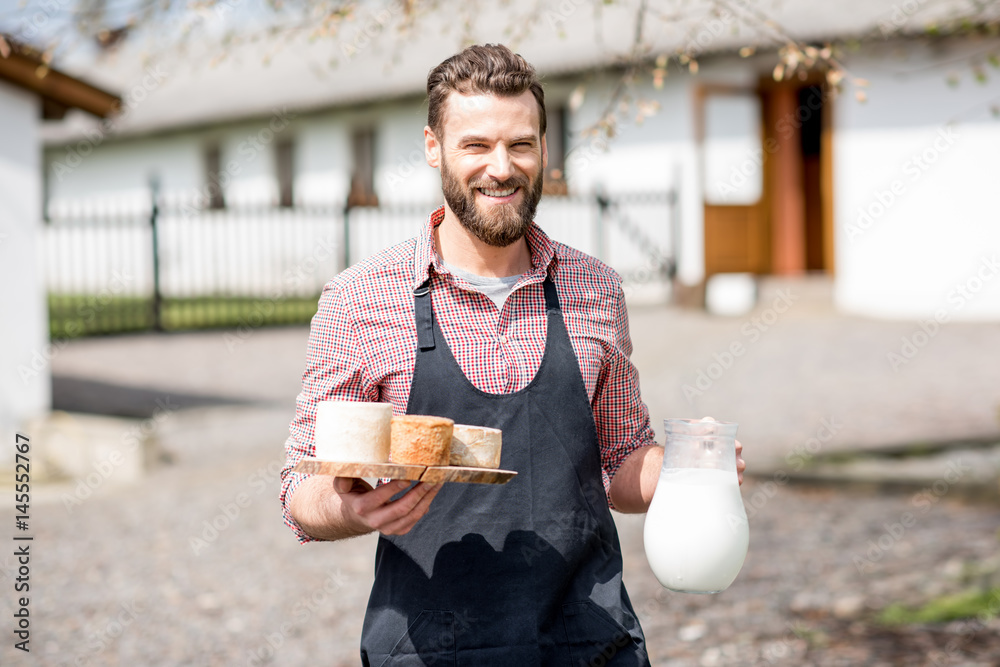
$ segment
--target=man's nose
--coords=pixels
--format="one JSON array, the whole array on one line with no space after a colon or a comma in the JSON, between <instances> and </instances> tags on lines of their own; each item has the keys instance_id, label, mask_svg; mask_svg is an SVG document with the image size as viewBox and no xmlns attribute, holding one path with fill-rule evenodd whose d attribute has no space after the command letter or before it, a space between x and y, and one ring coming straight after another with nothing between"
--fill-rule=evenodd
<instances>
[{"instance_id":1,"label":"man's nose","mask_svg":"<svg viewBox=\"0 0 1000 667\"><path fill-rule=\"evenodd\" d=\"M506 146L496 146L490 155L486 171L487 176L497 181L505 181L513 176L514 170L511 158Z\"/></svg>"}]
</instances>

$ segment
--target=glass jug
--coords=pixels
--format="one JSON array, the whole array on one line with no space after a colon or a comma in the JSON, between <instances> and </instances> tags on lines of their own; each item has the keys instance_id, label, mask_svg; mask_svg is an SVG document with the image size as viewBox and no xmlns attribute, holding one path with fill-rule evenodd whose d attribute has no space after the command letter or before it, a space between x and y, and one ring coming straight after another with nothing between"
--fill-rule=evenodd
<instances>
[{"instance_id":1,"label":"glass jug","mask_svg":"<svg viewBox=\"0 0 1000 667\"><path fill-rule=\"evenodd\" d=\"M736 466L735 439L738 423L706 420L665 419L666 441L661 472L644 524L644 543L647 559L654 574L663 586L673 591L693 593L717 593L727 588L739 573L747 553L749 538L748 523L739 487Z\"/></svg>"}]
</instances>

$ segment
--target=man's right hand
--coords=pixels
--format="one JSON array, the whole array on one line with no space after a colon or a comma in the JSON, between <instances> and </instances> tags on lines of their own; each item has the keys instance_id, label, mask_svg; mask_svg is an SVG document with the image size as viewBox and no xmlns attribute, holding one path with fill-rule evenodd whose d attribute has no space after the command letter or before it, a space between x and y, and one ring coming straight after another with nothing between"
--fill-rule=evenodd
<instances>
[{"instance_id":1,"label":"man's right hand","mask_svg":"<svg viewBox=\"0 0 1000 667\"><path fill-rule=\"evenodd\" d=\"M373 489L368 483L361 479L336 477L333 481L333 488L338 493L342 503L345 517L357 526L367 528L366 532L377 531L385 535L405 535L427 513L431 502L441 488L441 484L428 484L419 482L404 495L395 500L391 498L410 487L411 482L402 480L391 481Z\"/></svg>"},{"instance_id":2,"label":"man's right hand","mask_svg":"<svg viewBox=\"0 0 1000 667\"><path fill-rule=\"evenodd\" d=\"M337 540L361 535L376 531L388 535L406 534L427 512L431 502L440 489L441 484L418 483L395 501L391 498L409 487L411 482L395 481L373 488L366 482L360 479L313 475L302 482L296 489L289 501L289 510L295 520L307 534L316 539Z\"/></svg>"}]
</instances>

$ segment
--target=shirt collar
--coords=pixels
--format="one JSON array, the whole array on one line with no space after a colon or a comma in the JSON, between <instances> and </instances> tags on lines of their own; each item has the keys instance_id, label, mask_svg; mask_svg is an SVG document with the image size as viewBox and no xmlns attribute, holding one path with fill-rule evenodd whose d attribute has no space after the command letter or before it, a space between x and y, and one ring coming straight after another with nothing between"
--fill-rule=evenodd
<instances>
[{"instance_id":1,"label":"shirt collar","mask_svg":"<svg viewBox=\"0 0 1000 667\"><path fill-rule=\"evenodd\" d=\"M438 273L448 273L444 267L436 249L433 232L434 228L443 221L445 209L443 205L430 213L426 224L418 237L415 252L414 290L429 277L431 268ZM526 235L532 266L531 271L525 276L526 282L540 282L557 269L557 259L555 253L555 245L547 235L536 223L532 222Z\"/></svg>"}]
</instances>

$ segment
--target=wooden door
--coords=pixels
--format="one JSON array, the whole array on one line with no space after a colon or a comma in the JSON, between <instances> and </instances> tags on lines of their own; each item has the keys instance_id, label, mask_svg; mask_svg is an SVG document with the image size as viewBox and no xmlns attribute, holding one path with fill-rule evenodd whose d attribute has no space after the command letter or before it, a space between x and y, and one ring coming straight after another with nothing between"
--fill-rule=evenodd
<instances>
[{"instance_id":1,"label":"wooden door","mask_svg":"<svg viewBox=\"0 0 1000 667\"><path fill-rule=\"evenodd\" d=\"M741 272L762 273L766 272L767 262L767 254L763 243L765 234L759 203L752 205L712 205L706 203L704 207L705 251L705 268L706 276L721 273Z\"/></svg>"},{"instance_id":2,"label":"wooden door","mask_svg":"<svg viewBox=\"0 0 1000 667\"><path fill-rule=\"evenodd\" d=\"M766 273L770 266L769 237L764 207L765 195L764 180L765 156L762 145L762 112L760 98L755 89L734 87L704 86L696 94L696 129L704 195L704 256L706 277L718 273L739 272Z\"/></svg>"}]
</instances>

